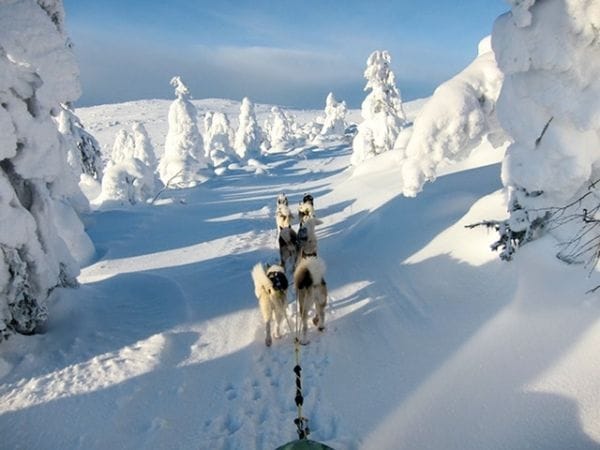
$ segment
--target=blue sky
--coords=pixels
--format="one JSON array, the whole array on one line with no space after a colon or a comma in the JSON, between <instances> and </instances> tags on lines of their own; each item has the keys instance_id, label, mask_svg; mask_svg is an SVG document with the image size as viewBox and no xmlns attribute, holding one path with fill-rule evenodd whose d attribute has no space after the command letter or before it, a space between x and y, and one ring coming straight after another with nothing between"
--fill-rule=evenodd
<instances>
[{"instance_id":1,"label":"blue sky","mask_svg":"<svg viewBox=\"0 0 600 450\"><path fill-rule=\"evenodd\" d=\"M83 95L76 105L83 106L147 98L174 98L169 79L179 74L189 87L194 98L228 98L240 100L244 95L259 103L273 103L292 107L321 108L328 92L333 91L338 100L346 100L350 107L359 107L365 95L363 73L367 57L373 50L388 50L392 57L392 64L403 99L408 100L430 95L437 85L456 74L474 58L479 40L491 32L495 18L509 9L504 0L383 1L273 0L236 1L130 0L65 0L68 32L74 44L80 66Z\"/></svg>"}]
</instances>

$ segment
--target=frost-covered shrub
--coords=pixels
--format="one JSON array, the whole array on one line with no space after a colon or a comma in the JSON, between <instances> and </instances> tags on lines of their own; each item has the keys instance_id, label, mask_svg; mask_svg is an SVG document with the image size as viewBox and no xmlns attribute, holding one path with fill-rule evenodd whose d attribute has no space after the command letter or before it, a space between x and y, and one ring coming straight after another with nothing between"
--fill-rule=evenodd
<instances>
[{"instance_id":1,"label":"frost-covered shrub","mask_svg":"<svg viewBox=\"0 0 600 450\"><path fill-rule=\"evenodd\" d=\"M506 138L498 123L496 115L496 102L502 85L503 75L498 69L488 36L480 43L478 55L474 61L456 76L440 85L415 118L413 126L405 129L398 135L393 149L398 150L402 172L403 194L407 196L415 196L422 188L425 182L434 180L439 166L445 163L459 161L469 156L471 152L486 136L495 145L501 144Z\"/></svg>"},{"instance_id":2,"label":"frost-covered shrub","mask_svg":"<svg viewBox=\"0 0 600 450\"><path fill-rule=\"evenodd\" d=\"M188 187L196 185L201 179L197 172L201 169L206 168L208 164L204 154L204 147L202 137L197 126L197 111L192 103L189 91L178 76L171 79L171 84L175 89L176 100L170 106L168 117L169 127L165 144L165 150L158 167L161 181L168 187Z\"/></svg>"},{"instance_id":3,"label":"frost-covered shrub","mask_svg":"<svg viewBox=\"0 0 600 450\"><path fill-rule=\"evenodd\" d=\"M240 112L237 131L234 140L234 148L236 153L241 159L246 160L250 158L259 158L261 154L260 146L262 142L262 132L257 121L253 103L246 97L242 101L240 108Z\"/></svg>"},{"instance_id":4,"label":"frost-covered shrub","mask_svg":"<svg viewBox=\"0 0 600 450\"><path fill-rule=\"evenodd\" d=\"M391 150L400 131L405 122L405 117L402 107L401 97L395 83L395 77L390 67L391 57L387 51L375 51L369 56L364 76L367 81L365 91L372 90L362 103L361 114L363 120L358 127L358 132L353 141L353 153L351 159L351 164L356 165L383 152Z\"/></svg>"},{"instance_id":5,"label":"frost-covered shrub","mask_svg":"<svg viewBox=\"0 0 600 450\"><path fill-rule=\"evenodd\" d=\"M497 104L498 118L512 140L502 165L502 180L508 192L508 203L511 216L510 223L516 223L519 230L526 232L543 221L548 208L566 205L583 192L591 182L599 177L600 155L600 4L596 1L554 0L524 2L512 0L512 11L498 18L494 26L492 42L498 65L505 78Z\"/></svg>"},{"instance_id":6,"label":"frost-covered shrub","mask_svg":"<svg viewBox=\"0 0 600 450\"><path fill-rule=\"evenodd\" d=\"M61 106L77 99L80 94L77 66L67 38L64 33L64 16L62 2L53 0L23 0L0 3L0 339L13 332L32 333L46 318L46 302L54 287L75 285L79 269L78 263L89 259L93 253L93 247L71 202L82 195L67 160L68 149L66 140L60 135L54 118L61 114Z\"/></svg>"}]
</instances>

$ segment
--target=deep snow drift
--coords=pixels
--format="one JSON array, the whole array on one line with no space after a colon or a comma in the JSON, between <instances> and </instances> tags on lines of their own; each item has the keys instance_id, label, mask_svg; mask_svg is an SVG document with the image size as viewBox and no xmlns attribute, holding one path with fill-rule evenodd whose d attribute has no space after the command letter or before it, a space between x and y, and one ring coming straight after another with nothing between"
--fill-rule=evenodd
<instances>
[{"instance_id":1,"label":"deep snow drift","mask_svg":"<svg viewBox=\"0 0 600 450\"><path fill-rule=\"evenodd\" d=\"M341 143L322 148L298 149L265 157L266 174L231 172L191 189L167 191L156 204L100 211L87 216L87 229L97 249L95 262L82 270L79 290L61 290L44 334L12 337L0 350L0 430L5 448L271 449L295 438L293 338L288 332L270 348L264 347L264 327L253 292L250 270L256 262L276 260L275 201L279 192L287 192L293 210L306 191L314 194L317 214L324 223L317 228L320 253L326 262L330 295L325 333L309 330L310 344L302 348L305 407L313 438L339 449L405 449L596 448L600 445L599 379L600 305L597 294L584 294L600 280L554 260L555 246L551 236L525 246L510 263L501 262L487 247L496 238L482 229L468 230L463 226L483 219L506 217L506 202L500 191L500 151L482 144L466 162L448 168L416 198L402 198L392 151L367 161L353 172L349 169L350 145ZM161 147L154 138L165 131L168 102L150 101L91 108L77 112L89 129L99 131L118 121L128 125L142 118L155 148ZM98 132L98 139L106 150L115 134ZM257 104L257 115L269 112Z\"/></svg>"}]
</instances>

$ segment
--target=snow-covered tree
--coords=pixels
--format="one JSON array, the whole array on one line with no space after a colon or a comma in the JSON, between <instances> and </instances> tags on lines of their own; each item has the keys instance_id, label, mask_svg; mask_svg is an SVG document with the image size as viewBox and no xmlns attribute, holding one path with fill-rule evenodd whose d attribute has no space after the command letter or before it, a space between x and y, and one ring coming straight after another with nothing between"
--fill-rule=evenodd
<instances>
[{"instance_id":1,"label":"snow-covered tree","mask_svg":"<svg viewBox=\"0 0 600 450\"><path fill-rule=\"evenodd\" d=\"M216 168L225 166L236 158L235 151L233 150L232 143L234 135L228 118L226 114L222 112L215 112L211 114L210 127L206 136L205 146L210 156L212 162L212 166Z\"/></svg>"},{"instance_id":2,"label":"snow-covered tree","mask_svg":"<svg viewBox=\"0 0 600 450\"><path fill-rule=\"evenodd\" d=\"M175 77L171 80L171 84L175 89L176 100L170 106L168 117L169 128L165 144L165 150L159 165L159 172L161 181L169 187L188 187L196 185L200 178L197 171L208 166L204 153L204 147L202 137L197 126L197 111L192 103L189 91L179 77Z\"/></svg>"},{"instance_id":3,"label":"snow-covered tree","mask_svg":"<svg viewBox=\"0 0 600 450\"><path fill-rule=\"evenodd\" d=\"M347 110L345 102L338 103L334 96L330 91L326 99L325 114L322 129L321 127L320 135L325 137L328 136L343 136L347 125L345 118Z\"/></svg>"},{"instance_id":4,"label":"snow-covered tree","mask_svg":"<svg viewBox=\"0 0 600 450\"><path fill-rule=\"evenodd\" d=\"M281 152L289 150L294 145L295 141L291 124L288 116L278 107L274 106L271 110L270 120L266 128L269 134L269 152Z\"/></svg>"},{"instance_id":5,"label":"snow-covered tree","mask_svg":"<svg viewBox=\"0 0 600 450\"><path fill-rule=\"evenodd\" d=\"M117 163L129 158L133 155L135 146L134 140L132 136L128 131L124 129L120 129L115 136L115 141L114 141L110 157L110 159L113 163Z\"/></svg>"},{"instance_id":6,"label":"snow-covered tree","mask_svg":"<svg viewBox=\"0 0 600 450\"><path fill-rule=\"evenodd\" d=\"M257 121L253 103L245 96L241 104L237 131L235 135L234 144L234 148L238 156L244 160L252 158L256 159L260 157L261 153L260 145L262 142L262 132Z\"/></svg>"},{"instance_id":7,"label":"snow-covered tree","mask_svg":"<svg viewBox=\"0 0 600 450\"><path fill-rule=\"evenodd\" d=\"M100 197L97 201L105 206L109 206L114 204L123 205L134 205L140 202L145 202L153 196L155 188L155 182L154 175L150 168L137 158L131 156L118 162L110 162L106 167L104 176L102 180L102 190Z\"/></svg>"},{"instance_id":8,"label":"snow-covered tree","mask_svg":"<svg viewBox=\"0 0 600 450\"><path fill-rule=\"evenodd\" d=\"M58 131L54 116L60 114L61 106L77 99L80 94L77 65L64 30L64 15L62 2L58 0L0 2L0 340L13 332L32 333L46 319L48 298L56 287L75 285L79 269L78 261L87 261L93 254L93 247L70 200L81 194L68 162L66 142Z\"/></svg>"},{"instance_id":9,"label":"snow-covered tree","mask_svg":"<svg viewBox=\"0 0 600 450\"><path fill-rule=\"evenodd\" d=\"M390 67L391 57L387 51L375 51L369 56L364 76L367 80L365 91L372 90L362 103L361 114L363 120L358 127L358 132L353 141L353 153L351 159L351 164L356 165L383 152L391 150L405 122L405 115L403 111L401 97L395 82L395 77Z\"/></svg>"},{"instance_id":10,"label":"snow-covered tree","mask_svg":"<svg viewBox=\"0 0 600 450\"><path fill-rule=\"evenodd\" d=\"M153 172L157 169L157 161L153 147L145 127L142 122L135 122L132 127L133 134L134 148L133 156L142 162Z\"/></svg>"},{"instance_id":11,"label":"snow-covered tree","mask_svg":"<svg viewBox=\"0 0 600 450\"><path fill-rule=\"evenodd\" d=\"M85 129L81 122L72 109L67 105L63 104L56 120L59 131L65 140L68 152L67 156L69 164L78 178L83 174L99 181L102 177L102 170L103 166L99 142L89 133Z\"/></svg>"},{"instance_id":12,"label":"snow-covered tree","mask_svg":"<svg viewBox=\"0 0 600 450\"><path fill-rule=\"evenodd\" d=\"M102 179L101 194L94 202L102 204L106 207L114 204L122 205L129 204L133 205L139 202L146 202L155 192L155 177L156 161L153 150L144 126L138 122L132 125L133 135L124 130L119 130L116 136L111 158L107 165Z\"/></svg>"},{"instance_id":13,"label":"snow-covered tree","mask_svg":"<svg viewBox=\"0 0 600 450\"><path fill-rule=\"evenodd\" d=\"M506 140L506 135L500 127L496 115L496 103L502 84L503 76L497 66L489 36L480 42L478 54L474 61L456 76L440 85L418 114L412 127L404 128L397 138L394 147L398 152L402 173L403 193L407 196L415 196L422 188L426 181L433 181L441 165L462 160L486 138L496 147Z\"/></svg>"},{"instance_id":14,"label":"snow-covered tree","mask_svg":"<svg viewBox=\"0 0 600 450\"><path fill-rule=\"evenodd\" d=\"M207 111L203 119L204 135L205 137L209 134L212 123L213 114L215 114L211 111ZM204 155L207 160L210 161L210 151L207 145L204 145Z\"/></svg>"},{"instance_id":15,"label":"snow-covered tree","mask_svg":"<svg viewBox=\"0 0 600 450\"><path fill-rule=\"evenodd\" d=\"M509 258L514 250L513 243L521 243L531 239L542 229L550 211L545 208L565 205L582 193L592 181L600 177L600 48L600 5L596 1L565 0L527 1L511 0L512 11L498 18L494 26L492 43L499 67L505 77L497 105L499 121L511 138L502 167L502 180L507 189L510 218L502 227L500 244L503 249L502 257Z\"/></svg>"}]
</instances>

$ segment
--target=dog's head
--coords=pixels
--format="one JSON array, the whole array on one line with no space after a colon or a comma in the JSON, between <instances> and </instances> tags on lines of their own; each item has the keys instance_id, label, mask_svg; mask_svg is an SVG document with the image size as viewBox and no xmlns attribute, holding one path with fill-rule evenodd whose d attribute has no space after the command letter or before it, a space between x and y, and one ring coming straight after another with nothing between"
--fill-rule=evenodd
<instances>
[{"instance_id":1,"label":"dog's head","mask_svg":"<svg viewBox=\"0 0 600 450\"><path fill-rule=\"evenodd\" d=\"M288 206L282 204L278 206L276 213L276 221L279 228L280 229L292 226L291 225L292 219L292 214Z\"/></svg>"},{"instance_id":2,"label":"dog's head","mask_svg":"<svg viewBox=\"0 0 600 450\"><path fill-rule=\"evenodd\" d=\"M277 204L278 206L283 205L288 206L288 201L287 197L284 193L280 193L277 198Z\"/></svg>"},{"instance_id":3,"label":"dog's head","mask_svg":"<svg viewBox=\"0 0 600 450\"><path fill-rule=\"evenodd\" d=\"M310 194L305 194L303 198L301 203L309 203L309 204L314 206L314 199L312 195Z\"/></svg>"},{"instance_id":4,"label":"dog's head","mask_svg":"<svg viewBox=\"0 0 600 450\"><path fill-rule=\"evenodd\" d=\"M288 287L288 282L283 266L275 264L268 266L266 274L272 284L274 289L280 291L286 291Z\"/></svg>"},{"instance_id":5,"label":"dog's head","mask_svg":"<svg viewBox=\"0 0 600 450\"><path fill-rule=\"evenodd\" d=\"M307 203L301 203L298 210L300 221L301 223L305 222L308 218L314 217L314 207L311 203L305 202Z\"/></svg>"}]
</instances>

